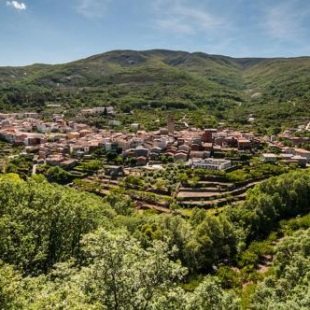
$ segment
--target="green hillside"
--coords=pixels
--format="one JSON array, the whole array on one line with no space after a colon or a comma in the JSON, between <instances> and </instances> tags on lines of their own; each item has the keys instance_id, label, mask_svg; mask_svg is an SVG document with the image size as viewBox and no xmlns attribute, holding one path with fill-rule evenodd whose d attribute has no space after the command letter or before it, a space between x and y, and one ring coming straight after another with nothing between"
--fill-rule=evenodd
<instances>
[{"instance_id":1,"label":"green hillside","mask_svg":"<svg viewBox=\"0 0 310 310\"><path fill-rule=\"evenodd\" d=\"M258 113L263 105L268 115L277 114L283 108L290 115L297 113L304 115L309 108L310 94L309 88L310 82L310 57L265 59L259 58L233 58L225 56L163 50L135 51L124 50L108 52L66 64L50 65L37 64L24 67L0 67L0 103L3 110L8 110L27 107L37 108L43 110L46 103L60 103L67 108L73 108L98 105L114 105L125 112L134 109L179 109L196 110L202 109L220 118L225 118L238 115L242 118L249 113ZM295 102L293 106L291 101Z\"/></svg>"}]
</instances>

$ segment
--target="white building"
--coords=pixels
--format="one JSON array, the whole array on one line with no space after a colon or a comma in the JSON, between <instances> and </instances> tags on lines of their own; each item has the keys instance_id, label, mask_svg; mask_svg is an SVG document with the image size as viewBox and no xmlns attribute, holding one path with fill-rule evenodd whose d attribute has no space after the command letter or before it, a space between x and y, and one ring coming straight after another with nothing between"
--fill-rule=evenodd
<instances>
[{"instance_id":1,"label":"white building","mask_svg":"<svg viewBox=\"0 0 310 310\"><path fill-rule=\"evenodd\" d=\"M232 165L231 160L221 159L207 158L209 159L193 159L192 162L194 168L201 168L211 170L223 170L231 167Z\"/></svg>"},{"instance_id":2,"label":"white building","mask_svg":"<svg viewBox=\"0 0 310 310\"><path fill-rule=\"evenodd\" d=\"M277 160L277 155L272 153L265 153L261 155L261 161L269 163L275 163Z\"/></svg>"}]
</instances>

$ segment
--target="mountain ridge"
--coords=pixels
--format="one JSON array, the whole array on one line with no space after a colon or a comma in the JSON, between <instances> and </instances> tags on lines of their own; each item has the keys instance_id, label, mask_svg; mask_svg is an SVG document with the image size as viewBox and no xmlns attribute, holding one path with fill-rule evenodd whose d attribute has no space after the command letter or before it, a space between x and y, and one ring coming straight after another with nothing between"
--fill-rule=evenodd
<instances>
[{"instance_id":1,"label":"mountain ridge","mask_svg":"<svg viewBox=\"0 0 310 310\"><path fill-rule=\"evenodd\" d=\"M216 110L222 116L229 110L235 109L242 104L253 108L254 113L260 106L268 104L286 106L287 114L293 113L289 107L289 102L296 100L301 103L301 109L303 114L308 108L310 100L310 56L294 57L262 58L249 57L241 58L197 52L177 51L158 49L143 51L125 50L116 50L94 55L68 63L55 65L37 64L21 67L0 67L0 105L6 109L31 106L42 109L45 103L61 102L66 107L78 107L99 105L103 104L114 105L122 110L142 109L146 107L166 109L176 108L181 109L203 109L211 112Z\"/></svg>"},{"instance_id":2,"label":"mountain ridge","mask_svg":"<svg viewBox=\"0 0 310 310\"><path fill-rule=\"evenodd\" d=\"M214 54L198 51L190 52L181 50L159 49L155 48L153 49L143 50L121 49L117 49L104 52L84 57L70 61L52 64L48 63L36 63L19 66L9 65L4 65L0 66L0 69L5 68L25 68L33 66L55 66L67 64L75 63L79 61L91 59L91 58L100 56L112 53L124 53L129 52L149 54L156 53L182 53L190 55L196 55L194 54L210 57L219 57L228 58L233 60L237 62L245 60L255 60L259 61L276 60L280 60L287 59L285 60L302 59L310 59L310 56L305 55L297 56L291 56L261 57L253 56L237 57L226 55Z\"/></svg>"}]
</instances>

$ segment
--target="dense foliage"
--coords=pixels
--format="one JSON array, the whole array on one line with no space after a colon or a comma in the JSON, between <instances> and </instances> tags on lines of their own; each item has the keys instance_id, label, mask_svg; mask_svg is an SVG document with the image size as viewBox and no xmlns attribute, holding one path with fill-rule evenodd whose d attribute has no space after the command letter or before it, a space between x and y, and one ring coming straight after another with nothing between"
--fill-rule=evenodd
<instances>
[{"instance_id":1,"label":"dense foliage","mask_svg":"<svg viewBox=\"0 0 310 310\"><path fill-rule=\"evenodd\" d=\"M203 210L193 210L191 218L184 218L178 215L161 215L133 212L130 200L121 201L116 190L103 200L92 195L54 184L50 184L43 178L37 177L24 181L12 174L0 177L0 304L2 309L180 309L188 310L201 309L239 309L246 306L255 309L275 309L291 307L301 309L309 307L309 215L283 222L287 218L309 213L310 197L310 175L308 170L293 172L269 179L249 191L245 203L239 207L227 208L218 216L209 215ZM264 280L259 283L263 276L255 271L265 254L274 255L274 260ZM279 236L264 238L279 226L286 236L279 240ZM246 286L254 282L251 296L243 297L242 283Z\"/></svg>"},{"instance_id":2,"label":"dense foliage","mask_svg":"<svg viewBox=\"0 0 310 310\"><path fill-rule=\"evenodd\" d=\"M97 228L99 224L102 225L113 216L113 210L98 199L87 194L75 192L67 188L47 183L30 180L26 182L13 175L9 175L0 179L0 204L1 208L0 215L0 228L1 234L0 257L4 262L15 265L25 273L35 273L46 272L56 263L67 260L71 257L78 257L80 252L80 242L82 235Z\"/></svg>"},{"instance_id":3,"label":"dense foliage","mask_svg":"<svg viewBox=\"0 0 310 310\"><path fill-rule=\"evenodd\" d=\"M278 245L276 249L276 256L274 262L273 271L271 275L267 277L258 287L253 297L253 309L310 309L310 303L309 287L310 279L310 228L306 230L301 230L288 237L284 238Z\"/></svg>"}]
</instances>

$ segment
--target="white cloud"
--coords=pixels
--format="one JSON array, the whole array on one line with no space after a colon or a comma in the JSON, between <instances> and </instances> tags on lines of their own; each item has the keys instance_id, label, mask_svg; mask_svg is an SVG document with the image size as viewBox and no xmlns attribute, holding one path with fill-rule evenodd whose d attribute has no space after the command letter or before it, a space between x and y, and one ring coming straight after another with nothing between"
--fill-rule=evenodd
<instances>
[{"instance_id":1,"label":"white cloud","mask_svg":"<svg viewBox=\"0 0 310 310\"><path fill-rule=\"evenodd\" d=\"M6 5L11 7L19 11L26 10L27 8L26 4L22 2L14 1L6 1Z\"/></svg>"},{"instance_id":2,"label":"white cloud","mask_svg":"<svg viewBox=\"0 0 310 310\"><path fill-rule=\"evenodd\" d=\"M154 3L155 12L157 16L155 20L157 27L163 30L168 30L172 32L183 34L195 34L200 31L213 30L217 28L223 24L222 18L211 13L204 7L198 7L185 0L156 0Z\"/></svg>"},{"instance_id":3,"label":"white cloud","mask_svg":"<svg viewBox=\"0 0 310 310\"><path fill-rule=\"evenodd\" d=\"M106 11L106 7L108 2L110 2L110 0L77 0L77 6L76 8L79 13L84 16L88 18L94 19L102 18L104 15Z\"/></svg>"}]
</instances>

